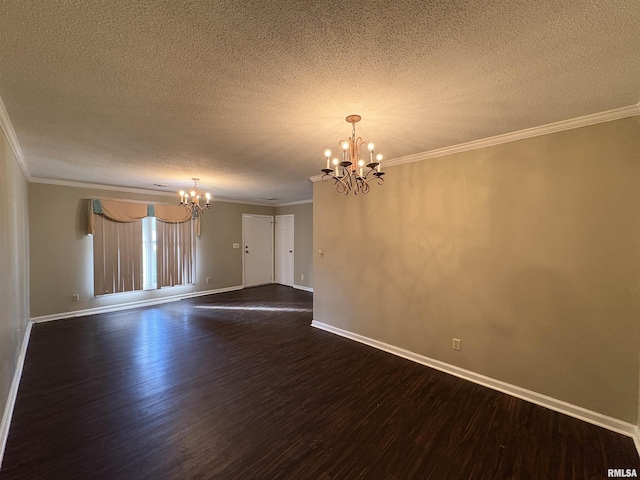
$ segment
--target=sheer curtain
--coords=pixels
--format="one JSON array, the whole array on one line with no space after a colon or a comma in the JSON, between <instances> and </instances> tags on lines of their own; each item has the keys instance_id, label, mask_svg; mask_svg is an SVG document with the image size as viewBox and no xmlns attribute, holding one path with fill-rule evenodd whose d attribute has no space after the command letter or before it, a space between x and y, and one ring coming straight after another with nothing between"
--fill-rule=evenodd
<instances>
[{"instance_id":1,"label":"sheer curtain","mask_svg":"<svg viewBox=\"0 0 640 480\"><path fill-rule=\"evenodd\" d=\"M140 290L144 289L143 218L156 217L156 264L151 267L156 269L157 279L156 288L193 284L195 280L195 234L199 233L200 218L192 218L192 214L179 206L144 204L114 200L90 199L88 226L88 233L94 237L94 295L99 295Z\"/></svg>"},{"instance_id":2,"label":"sheer curtain","mask_svg":"<svg viewBox=\"0 0 640 480\"><path fill-rule=\"evenodd\" d=\"M156 227L157 241L158 281L160 287L190 284L194 283L195 277L194 269L195 265L194 232L192 221L177 223L169 223L158 220Z\"/></svg>"},{"instance_id":3,"label":"sheer curtain","mask_svg":"<svg viewBox=\"0 0 640 480\"><path fill-rule=\"evenodd\" d=\"M111 220L96 214L94 221L94 233L93 237L94 247L94 294L99 295L139 290L143 289L142 242L142 222L138 221L125 223Z\"/></svg>"}]
</instances>

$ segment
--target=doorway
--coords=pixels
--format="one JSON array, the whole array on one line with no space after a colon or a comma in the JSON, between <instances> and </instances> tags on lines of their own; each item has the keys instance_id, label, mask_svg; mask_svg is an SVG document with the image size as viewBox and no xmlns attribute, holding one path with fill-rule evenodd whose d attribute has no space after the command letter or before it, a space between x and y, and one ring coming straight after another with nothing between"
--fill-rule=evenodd
<instances>
[{"instance_id":1,"label":"doorway","mask_svg":"<svg viewBox=\"0 0 640 480\"><path fill-rule=\"evenodd\" d=\"M294 283L294 214L276 215L275 220L275 283L293 287Z\"/></svg>"},{"instance_id":2,"label":"doorway","mask_svg":"<svg viewBox=\"0 0 640 480\"><path fill-rule=\"evenodd\" d=\"M243 214L242 218L243 232L243 286L248 287L273 283L273 216Z\"/></svg>"}]
</instances>

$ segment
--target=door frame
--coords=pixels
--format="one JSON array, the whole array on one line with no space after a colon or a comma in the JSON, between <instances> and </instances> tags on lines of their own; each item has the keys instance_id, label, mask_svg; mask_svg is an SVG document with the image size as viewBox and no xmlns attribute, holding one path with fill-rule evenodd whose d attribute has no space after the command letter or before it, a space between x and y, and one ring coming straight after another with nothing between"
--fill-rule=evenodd
<instances>
[{"instance_id":1,"label":"door frame","mask_svg":"<svg viewBox=\"0 0 640 480\"><path fill-rule=\"evenodd\" d=\"M295 271L295 214L283 214L281 215L275 215L274 244L274 283L277 283L275 264L278 246L277 241L277 235L278 227L277 229L278 218L285 217L291 217L292 221L292 225L293 255L291 269L291 273L292 285L281 284L284 285L293 287L296 284Z\"/></svg>"},{"instance_id":2,"label":"door frame","mask_svg":"<svg viewBox=\"0 0 640 480\"><path fill-rule=\"evenodd\" d=\"M242 245L246 246L245 237L245 217L259 217L268 218L271 220L270 225L271 225L270 234L270 243L271 275L271 283L274 283L274 215L249 214L243 213L242 216ZM242 247L242 287L246 289L245 280L245 247Z\"/></svg>"}]
</instances>

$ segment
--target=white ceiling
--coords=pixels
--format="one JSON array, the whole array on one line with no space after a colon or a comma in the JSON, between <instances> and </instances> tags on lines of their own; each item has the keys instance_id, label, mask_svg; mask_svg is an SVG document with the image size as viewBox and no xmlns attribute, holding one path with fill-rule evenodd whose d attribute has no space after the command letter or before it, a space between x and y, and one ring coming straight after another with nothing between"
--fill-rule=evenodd
<instances>
[{"instance_id":1,"label":"white ceiling","mask_svg":"<svg viewBox=\"0 0 640 480\"><path fill-rule=\"evenodd\" d=\"M189 185L193 175L218 198L280 203L312 198L309 178L323 168L323 151L351 133L343 117L354 112L363 116L358 132L390 159L639 103L640 97L640 4L637 0L585 1L535 0L468 1L384 0L377 1L223 0L113 0L1 0L0 5L0 93L32 177L159 190L154 184L167 184L170 192Z\"/></svg>"}]
</instances>

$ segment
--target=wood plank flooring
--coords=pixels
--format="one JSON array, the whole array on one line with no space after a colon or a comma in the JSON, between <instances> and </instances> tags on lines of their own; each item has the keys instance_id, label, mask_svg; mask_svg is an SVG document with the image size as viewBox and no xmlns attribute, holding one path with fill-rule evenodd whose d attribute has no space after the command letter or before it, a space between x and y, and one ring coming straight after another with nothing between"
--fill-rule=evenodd
<instances>
[{"instance_id":1,"label":"wood plank flooring","mask_svg":"<svg viewBox=\"0 0 640 480\"><path fill-rule=\"evenodd\" d=\"M308 326L312 319L312 294L274 285L133 310L34 325L0 476L0 480L14 479L364 479L606 479L608 468L636 468L640 475L640 463L632 439Z\"/></svg>"}]
</instances>

